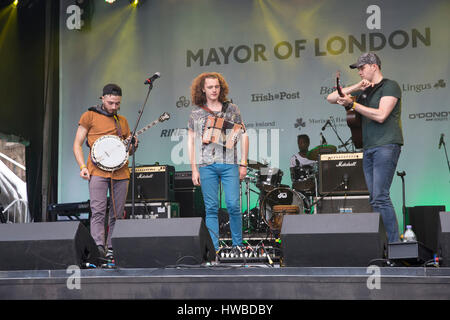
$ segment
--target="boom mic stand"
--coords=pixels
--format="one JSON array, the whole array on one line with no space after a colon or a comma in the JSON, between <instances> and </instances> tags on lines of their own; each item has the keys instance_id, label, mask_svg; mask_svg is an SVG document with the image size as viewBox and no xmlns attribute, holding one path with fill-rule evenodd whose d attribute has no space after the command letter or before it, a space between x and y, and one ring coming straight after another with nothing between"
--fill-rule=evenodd
<instances>
[{"instance_id":1,"label":"boom mic stand","mask_svg":"<svg viewBox=\"0 0 450 320\"><path fill-rule=\"evenodd\" d=\"M132 160L131 181L131 193L132 203L131 216L134 220L135 214L135 150L136 152L135 143L135 136L137 129L139 123L143 113L146 104L151 91L153 88L153 82L149 82L147 81L144 83L149 85L148 91L144 102L141 108L138 112L138 118L135 125L133 132L132 132L130 141L128 145L127 144L126 152L128 152L131 146L132 154Z\"/></svg>"},{"instance_id":2,"label":"boom mic stand","mask_svg":"<svg viewBox=\"0 0 450 320\"><path fill-rule=\"evenodd\" d=\"M318 197L317 200L312 203L311 204L311 208L320 202L326 197L337 190L341 187L346 185L346 183L347 182L343 181L342 182L338 184L335 188L321 196L322 197ZM317 213L316 209L315 212Z\"/></svg>"},{"instance_id":3,"label":"boom mic stand","mask_svg":"<svg viewBox=\"0 0 450 320\"><path fill-rule=\"evenodd\" d=\"M450 174L450 165L448 156L446 146L444 139L444 133L443 135L442 133L441 138L439 145L439 150L442 144L444 146L444 150L446 157L448 167L449 171Z\"/></svg>"},{"instance_id":4,"label":"boom mic stand","mask_svg":"<svg viewBox=\"0 0 450 320\"><path fill-rule=\"evenodd\" d=\"M349 152L348 147L347 149L348 140L347 143L344 143L338 133L335 127L335 124L330 122L330 126L333 130L338 139L341 143L341 146L344 147L347 152ZM333 121L334 123L334 120Z\"/></svg>"}]
</instances>

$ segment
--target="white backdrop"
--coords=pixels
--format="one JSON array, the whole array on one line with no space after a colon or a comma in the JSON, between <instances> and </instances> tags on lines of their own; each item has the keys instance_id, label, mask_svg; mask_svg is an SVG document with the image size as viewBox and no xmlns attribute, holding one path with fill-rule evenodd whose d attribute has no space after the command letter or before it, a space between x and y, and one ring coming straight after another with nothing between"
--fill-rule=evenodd
<instances>
[{"instance_id":1,"label":"white backdrop","mask_svg":"<svg viewBox=\"0 0 450 320\"><path fill-rule=\"evenodd\" d=\"M133 129L147 91L144 80L156 72L162 73L151 93L138 129L157 118L163 112L169 112L172 118L143 133L136 160L137 164L171 164L178 170L190 170L187 157L185 131L190 110L190 85L193 78L201 72L214 71L222 73L230 85L230 98L239 106L250 133L250 159L268 162L284 171L283 183L290 184L289 157L297 151L296 138L297 134L309 134L312 148L319 145L322 125L331 117L336 126L339 137L345 142L350 136L343 109L326 103L325 96L333 89L335 72L340 69L344 85L359 81L357 73L347 67L364 51L374 51L381 57L383 76L397 81L402 89L403 108L402 119L405 142L397 169L406 172L406 205L450 205L450 176L443 147L438 149L439 136L443 133L447 143L449 135L449 24L450 4L446 0L349 1L325 0L320 1L280 0L146 0L136 7L123 0L110 5L103 1L89 1L86 7L77 7L73 1L61 1L60 78L59 202L85 201L89 198L87 183L79 177L79 170L72 153L73 140L79 118L88 107L98 103L103 85L112 82L119 84L123 90L121 113L127 117ZM401 222L402 187L400 178L396 176L391 189L394 204ZM328 143L338 147L341 143L329 126L323 133Z\"/></svg>"}]
</instances>

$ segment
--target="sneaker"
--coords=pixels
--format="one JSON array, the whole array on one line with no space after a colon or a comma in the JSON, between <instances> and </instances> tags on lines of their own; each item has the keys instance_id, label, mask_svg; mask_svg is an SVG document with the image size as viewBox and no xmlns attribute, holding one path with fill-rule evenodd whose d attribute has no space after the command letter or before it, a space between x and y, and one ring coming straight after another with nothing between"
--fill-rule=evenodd
<instances>
[{"instance_id":1,"label":"sneaker","mask_svg":"<svg viewBox=\"0 0 450 320\"><path fill-rule=\"evenodd\" d=\"M114 261L113 249L112 251L112 249L108 249L105 256L108 261Z\"/></svg>"},{"instance_id":2,"label":"sneaker","mask_svg":"<svg viewBox=\"0 0 450 320\"><path fill-rule=\"evenodd\" d=\"M97 247L99 252L99 256L101 257L105 257L106 254L105 249L103 245L98 245Z\"/></svg>"},{"instance_id":3,"label":"sneaker","mask_svg":"<svg viewBox=\"0 0 450 320\"><path fill-rule=\"evenodd\" d=\"M241 246L235 246L231 249L230 254L230 258L239 258L243 257L243 251Z\"/></svg>"}]
</instances>

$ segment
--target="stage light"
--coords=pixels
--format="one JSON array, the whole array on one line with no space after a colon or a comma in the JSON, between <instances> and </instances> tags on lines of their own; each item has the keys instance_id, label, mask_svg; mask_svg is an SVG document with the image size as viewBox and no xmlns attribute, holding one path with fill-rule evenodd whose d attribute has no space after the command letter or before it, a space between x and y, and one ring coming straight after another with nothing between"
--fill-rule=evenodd
<instances>
[{"instance_id":1,"label":"stage light","mask_svg":"<svg viewBox=\"0 0 450 320\"><path fill-rule=\"evenodd\" d=\"M116 0L106 0L104 1L110 4L114 3Z\"/></svg>"},{"instance_id":2,"label":"stage light","mask_svg":"<svg viewBox=\"0 0 450 320\"><path fill-rule=\"evenodd\" d=\"M13 3L14 6L17 7L19 2L18 0L15 0Z\"/></svg>"},{"instance_id":3,"label":"stage light","mask_svg":"<svg viewBox=\"0 0 450 320\"><path fill-rule=\"evenodd\" d=\"M137 6L139 4L139 0L130 0L130 2L133 6Z\"/></svg>"}]
</instances>

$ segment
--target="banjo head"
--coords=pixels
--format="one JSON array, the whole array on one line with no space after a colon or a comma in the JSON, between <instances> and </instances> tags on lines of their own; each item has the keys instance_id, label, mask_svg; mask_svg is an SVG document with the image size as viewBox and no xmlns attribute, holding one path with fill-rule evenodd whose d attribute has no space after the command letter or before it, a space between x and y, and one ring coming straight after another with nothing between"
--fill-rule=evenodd
<instances>
[{"instance_id":1,"label":"banjo head","mask_svg":"<svg viewBox=\"0 0 450 320\"><path fill-rule=\"evenodd\" d=\"M128 154L126 150L126 147L122 140L118 136L110 135L106 135L97 139L94 143L91 150L91 158L95 165L101 169L107 171L111 171L119 169L127 162L128 158Z\"/></svg>"}]
</instances>

